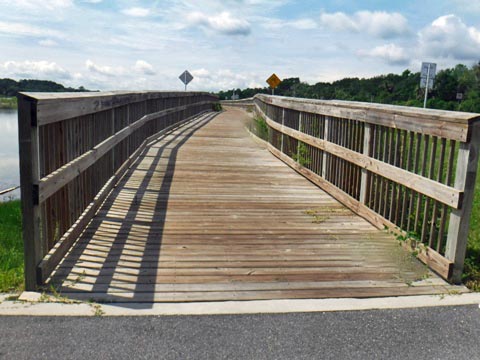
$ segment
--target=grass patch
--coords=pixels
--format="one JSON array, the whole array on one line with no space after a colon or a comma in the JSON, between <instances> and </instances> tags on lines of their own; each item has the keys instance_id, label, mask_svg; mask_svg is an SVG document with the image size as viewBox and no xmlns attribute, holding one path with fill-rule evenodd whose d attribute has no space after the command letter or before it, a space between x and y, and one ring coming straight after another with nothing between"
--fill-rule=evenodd
<instances>
[{"instance_id":1,"label":"grass patch","mask_svg":"<svg viewBox=\"0 0 480 360\"><path fill-rule=\"evenodd\" d=\"M253 119L251 124L250 127L250 131L260 138L266 141L268 141L268 126L265 119L259 116L258 116Z\"/></svg>"},{"instance_id":2,"label":"grass patch","mask_svg":"<svg viewBox=\"0 0 480 360\"><path fill-rule=\"evenodd\" d=\"M17 109L17 98L15 97L0 97L0 109Z\"/></svg>"},{"instance_id":3,"label":"grass patch","mask_svg":"<svg viewBox=\"0 0 480 360\"><path fill-rule=\"evenodd\" d=\"M475 291L480 291L480 174L477 175L474 200L471 218L470 219L470 227L465 264L464 277L463 279L465 284L471 289Z\"/></svg>"},{"instance_id":4,"label":"grass patch","mask_svg":"<svg viewBox=\"0 0 480 360\"><path fill-rule=\"evenodd\" d=\"M212 110L216 112L219 112L223 110L222 105L219 103L214 103L212 106Z\"/></svg>"},{"instance_id":5,"label":"grass patch","mask_svg":"<svg viewBox=\"0 0 480 360\"><path fill-rule=\"evenodd\" d=\"M0 203L0 292L19 291L23 289L24 274L22 229L21 208L19 199L7 202Z\"/></svg>"}]
</instances>

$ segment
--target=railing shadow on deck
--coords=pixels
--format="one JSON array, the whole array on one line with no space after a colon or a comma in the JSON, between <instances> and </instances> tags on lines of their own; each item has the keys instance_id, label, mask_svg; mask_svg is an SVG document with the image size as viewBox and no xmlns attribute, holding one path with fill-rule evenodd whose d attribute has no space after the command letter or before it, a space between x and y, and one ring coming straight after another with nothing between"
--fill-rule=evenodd
<instances>
[{"instance_id":1,"label":"railing shadow on deck","mask_svg":"<svg viewBox=\"0 0 480 360\"><path fill-rule=\"evenodd\" d=\"M68 299L85 301L87 296L87 300L98 301L104 301L107 293L107 300L116 306L140 309L147 309L152 308L155 298L157 283L156 279L170 192L178 151L197 131L206 125L217 115L210 114L198 122L190 122L176 128L177 132L173 138L166 140L168 134L162 136L157 144L162 144L158 147L153 146L149 148L140 156L119 185L110 195L106 202L101 208L100 213L104 212L108 215L95 218L87 228L82 240L76 244L60 266L60 271L58 275L54 275L50 283L59 293L68 292ZM106 255L99 255L97 264L92 264L92 270L98 270L98 274L94 278L93 283L86 281L85 285L92 287L88 290L73 290L67 286L57 284L71 281L75 285L84 283L85 274L75 272L75 265L84 261L80 258L85 254L89 241L90 234L95 234L104 222L114 223L118 224L118 234L130 234L134 227L150 227L145 236L143 254L136 256L139 260L128 260L129 266L121 265L124 269L131 267L133 273L136 269L137 275L127 273L123 274L115 268L120 265L123 252L127 243L125 237L118 236L106 244ZM148 187L161 160L170 149L166 165L160 170L166 174L162 178L160 188L152 193L157 193L154 210L153 217L150 221L138 220L137 218L143 196L150 191ZM108 216L114 200L120 192L128 189L134 191L133 199L124 218ZM142 171L146 173L140 185L134 188L128 188L127 182L143 159L149 156L149 150L158 148L148 169ZM171 144L181 137L177 144L170 148ZM121 280L116 276L123 276ZM89 266L82 265L83 269Z\"/></svg>"},{"instance_id":2,"label":"railing shadow on deck","mask_svg":"<svg viewBox=\"0 0 480 360\"><path fill-rule=\"evenodd\" d=\"M25 290L34 291L44 284L81 234L115 185L147 146L159 136L175 127L211 110L216 97L208 93L145 91L141 92L59 93L19 93L19 135L21 190L25 260Z\"/></svg>"}]
</instances>

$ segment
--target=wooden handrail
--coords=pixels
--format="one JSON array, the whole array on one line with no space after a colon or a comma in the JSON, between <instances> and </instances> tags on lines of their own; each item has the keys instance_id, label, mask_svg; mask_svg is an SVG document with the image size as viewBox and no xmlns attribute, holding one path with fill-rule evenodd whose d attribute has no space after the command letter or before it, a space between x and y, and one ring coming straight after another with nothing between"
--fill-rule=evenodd
<instances>
[{"instance_id":1,"label":"wooden handrail","mask_svg":"<svg viewBox=\"0 0 480 360\"><path fill-rule=\"evenodd\" d=\"M417 133L427 134L461 141L467 141L471 128L469 125L480 119L480 114L447 111L415 108L401 106L355 102L322 100L300 99L296 99L284 97L264 95L256 95L255 98L272 105L286 108L303 112L319 114L340 118L349 119L353 119L372 124L413 131Z\"/></svg>"},{"instance_id":2,"label":"wooden handrail","mask_svg":"<svg viewBox=\"0 0 480 360\"><path fill-rule=\"evenodd\" d=\"M272 153L328 192L354 211L379 227L386 226L399 233L414 239L413 243L423 243L418 257L441 275L454 282L459 282L462 274L477 167L480 138L480 115L476 114L420 109L378 104L288 98L261 94L254 97L253 101L257 114L265 119L269 129L269 148Z\"/></svg>"},{"instance_id":3,"label":"wooden handrail","mask_svg":"<svg viewBox=\"0 0 480 360\"><path fill-rule=\"evenodd\" d=\"M188 105L181 106L153 113L145 116L119 131L95 146L90 150L66 164L52 173L40 180L39 187L39 201L43 202L76 177L109 151L115 146L147 122L181 111L193 106L206 105L211 103L204 101Z\"/></svg>"},{"instance_id":4,"label":"wooden handrail","mask_svg":"<svg viewBox=\"0 0 480 360\"><path fill-rule=\"evenodd\" d=\"M151 100L172 99L187 99L192 97L205 95L205 93L197 92L167 92L150 91L134 92L115 91L111 92L61 93L42 93L22 92L22 94L36 103L36 120L40 126L55 122L58 122L66 119L105 111L135 103L143 102ZM64 107L68 103L68 108Z\"/></svg>"},{"instance_id":5,"label":"wooden handrail","mask_svg":"<svg viewBox=\"0 0 480 360\"><path fill-rule=\"evenodd\" d=\"M194 117L212 110L212 105L218 98L207 93L191 92L102 92L96 93L20 93L19 98L19 127L21 194L23 218L23 233L25 248L25 278L27 290L33 290L47 279L88 223L119 179L152 139Z\"/></svg>"},{"instance_id":6,"label":"wooden handrail","mask_svg":"<svg viewBox=\"0 0 480 360\"><path fill-rule=\"evenodd\" d=\"M303 133L299 131L277 123L272 120L267 116L263 114L268 125L272 128L295 139L296 139L348 161L358 166L382 176L439 201L456 209L460 207L460 200L463 193L459 190L454 188L437 182L433 180L410 172L383 162L366 155L348 149L331 142ZM257 105L257 111L261 111Z\"/></svg>"}]
</instances>

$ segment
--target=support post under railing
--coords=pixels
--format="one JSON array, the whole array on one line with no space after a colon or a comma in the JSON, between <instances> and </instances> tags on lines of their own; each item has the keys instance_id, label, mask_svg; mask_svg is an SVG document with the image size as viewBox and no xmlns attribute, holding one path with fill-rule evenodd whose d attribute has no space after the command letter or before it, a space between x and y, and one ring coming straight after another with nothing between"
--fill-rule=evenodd
<instances>
[{"instance_id":1,"label":"support post under railing","mask_svg":"<svg viewBox=\"0 0 480 360\"><path fill-rule=\"evenodd\" d=\"M365 123L364 133L363 146L363 154L366 156L370 156L371 133L371 126L369 123ZM366 203L367 188L368 172L366 169L362 169L361 172L360 195L360 202L364 204Z\"/></svg>"},{"instance_id":2,"label":"support post under railing","mask_svg":"<svg viewBox=\"0 0 480 360\"><path fill-rule=\"evenodd\" d=\"M282 132L281 135L281 151L283 154L284 150L284 138L285 136ZM282 112L282 127L284 126L285 114L285 110L283 107Z\"/></svg>"},{"instance_id":3,"label":"support post under railing","mask_svg":"<svg viewBox=\"0 0 480 360\"><path fill-rule=\"evenodd\" d=\"M328 116L325 117L324 126L324 140L326 141L330 140L328 139L329 137L330 117ZM325 180L326 179L327 159L327 153L325 150L323 153L322 165L321 178L322 176Z\"/></svg>"},{"instance_id":4,"label":"support post under railing","mask_svg":"<svg viewBox=\"0 0 480 360\"><path fill-rule=\"evenodd\" d=\"M445 257L454 263L453 272L450 280L456 283L461 282L467 245L470 218L473 202L480 147L480 122L472 125L470 141L465 143L461 143L458 155L455 180L455 188L464 191L460 209L452 210L449 223Z\"/></svg>"},{"instance_id":5,"label":"support post under railing","mask_svg":"<svg viewBox=\"0 0 480 360\"><path fill-rule=\"evenodd\" d=\"M300 144L301 142L297 140L297 162L299 162L300 156ZM299 131L302 132L302 112L300 112L299 115Z\"/></svg>"},{"instance_id":6,"label":"support post under railing","mask_svg":"<svg viewBox=\"0 0 480 360\"><path fill-rule=\"evenodd\" d=\"M36 290L38 284L37 277L37 266L42 259L43 255L42 243L40 236L40 212L38 186L40 177L39 160L39 153L38 130L36 114L37 112L37 107L35 102L19 94L18 115L19 147L20 167L21 198L23 218L23 222L24 256L25 254L24 262L25 290L30 291Z\"/></svg>"}]
</instances>

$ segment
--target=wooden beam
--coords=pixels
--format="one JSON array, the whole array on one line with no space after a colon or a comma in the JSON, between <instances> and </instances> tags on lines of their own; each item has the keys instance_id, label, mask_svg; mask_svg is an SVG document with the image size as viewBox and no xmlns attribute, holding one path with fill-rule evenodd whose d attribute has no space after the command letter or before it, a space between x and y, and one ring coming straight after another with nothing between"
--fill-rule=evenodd
<instances>
[{"instance_id":1,"label":"wooden beam","mask_svg":"<svg viewBox=\"0 0 480 360\"><path fill-rule=\"evenodd\" d=\"M38 129L36 121L36 102L24 96L18 95L18 119L19 141L20 172L22 214L22 220L24 248L24 263L25 289L28 291L35 291L37 287L37 266L43 257L44 251L40 234L40 211L38 201L39 159Z\"/></svg>"},{"instance_id":2,"label":"wooden beam","mask_svg":"<svg viewBox=\"0 0 480 360\"><path fill-rule=\"evenodd\" d=\"M388 228L389 230L406 235L406 233L398 229L396 225L375 212L360 202L310 170L300 165L286 155L282 153L270 144L268 146L269 151L292 168L318 186L331 195L336 199L354 212L368 221L373 225L380 229ZM418 250L417 258L423 262L445 279L449 279L452 272L453 263L431 248L418 243L413 247L410 239L404 247L411 251Z\"/></svg>"},{"instance_id":3,"label":"wooden beam","mask_svg":"<svg viewBox=\"0 0 480 360\"><path fill-rule=\"evenodd\" d=\"M371 126L369 123L365 123L363 143L363 155L366 157L370 157L371 134ZM360 202L364 204L366 203L367 186L368 186L367 182L368 178L368 172L366 168L362 168L361 172L360 189Z\"/></svg>"},{"instance_id":4,"label":"wooden beam","mask_svg":"<svg viewBox=\"0 0 480 360\"><path fill-rule=\"evenodd\" d=\"M379 125L407 130L429 135L437 136L460 141L467 141L469 134L469 124L480 119L480 114L465 113L427 109L427 110L408 107L378 104L368 104L356 102L316 100L288 98L276 96L274 97L263 94L257 94L254 99L259 99L265 103L300 111L347 119L352 119Z\"/></svg>"},{"instance_id":5,"label":"wooden beam","mask_svg":"<svg viewBox=\"0 0 480 360\"><path fill-rule=\"evenodd\" d=\"M20 188L20 186L16 186L14 187L13 187L0 191L0 195L3 195L11 192L16 190Z\"/></svg>"},{"instance_id":6,"label":"wooden beam","mask_svg":"<svg viewBox=\"0 0 480 360\"><path fill-rule=\"evenodd\" d=\"M33 100L39 100L36 113L39 126L61 121L67 119L81 116L111 109L133 103L162 98L203 96L211 98L211 101L217 101L219 97L203 92L171 92L144 91L140 92L97 92L75 93L41 93L23 92L22 95Z\"/></svg>"},{"instance_id":7,"label":"wooden beam","mask_svg":"<svg viewBox=\"0 0 480 360\"><path fill-rule=\"evenodd\" d=\"M193 106L204 105L209 102L200 102L194 104L182 106L165 110L150 114L144 116L140 119L116 133L77 158L71 161L47 176L41 179L39 183L39 201L41 203L54 194L60 189L78 176L114 147L137 129L150 121L176 112L181 111Z\"/></svg>"},{"instance_id":8,"label":"wooden beam","mask_svg":"<svg viewBox=\"0 0 480 360\"><path fill-rule=\"evenodd\" d=\"M158 137L166 134L176 128L206 113L205 111L176 123L145 139L136 151L130 156L107 182L94 199L88 206L74 224L62 237L41 261L38 267L38 276L41 283L45 282L75 242L106 199L114 187L120 180L131 165L141 154L152 141L155 142Z\"/></svg>"},{"instance_id":9,"label":"wooden beam","mask_svg":"<svg viewBox=\"0 0 480 360\"><path fill-rule=\"evenodd\" d=\"M448 259L454 262L454 267L451 281L455 283L460 283L463 271L466 251L469 228L471 211L472 210L479 157L480 145L480 123L476 123L473 127L472 136L470 142L466 143L461 143L458 155L455 180L455 188L463 192L464 196L461 208L453 210L450 216L445 256Z\"/></svg>"},{"instance_id":10,"label":"wooden beam","mask_svg":"<svg viewBox=\"0 0 480 360\"><path fill-rule=\"evenodd\" d=\"M364 169L389 179L454 208L458 208L460 204L462 193L458 188L453 188L440 183L428 178L413 173L365 155L343 147L334 143L305 134L291 128L278 124L267 116L258 108L265 118L268 125L272 128L280 132L288 135L352 163Z\"/></svg>"}]
</instances>

